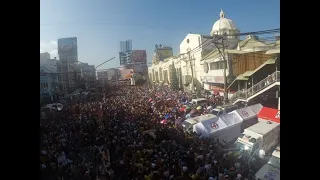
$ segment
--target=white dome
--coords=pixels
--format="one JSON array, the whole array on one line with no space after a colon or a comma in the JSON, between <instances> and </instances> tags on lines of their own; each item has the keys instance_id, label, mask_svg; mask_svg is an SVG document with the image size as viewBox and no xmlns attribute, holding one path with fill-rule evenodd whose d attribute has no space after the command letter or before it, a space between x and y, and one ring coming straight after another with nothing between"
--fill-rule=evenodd
<instances>
[{"instance_id":1,"label":"white dome","mask_svg":"<svg viewBox=\"0 0 320 180\"><path fill-rule=\"evenodd\" d=\"M212 28L210 35L212 36L214 34L221 35L225 33L228 34L233 34L239 32L239 31L236 27L232 20L225 18L225 15L223 11L221 10L220 14L220 18L219 20L215 22Z\"/></svg>"}]
</instances>

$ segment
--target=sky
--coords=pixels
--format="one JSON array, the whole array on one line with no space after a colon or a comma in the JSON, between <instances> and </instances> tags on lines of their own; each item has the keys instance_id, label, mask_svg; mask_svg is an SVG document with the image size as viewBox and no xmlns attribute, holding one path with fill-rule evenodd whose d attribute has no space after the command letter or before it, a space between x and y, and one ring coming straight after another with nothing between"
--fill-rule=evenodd
<instances>
[{"instance_id":1,"label":"sky","mask_svg":"<svg viewBox=\"0 0 320 180\"><path fill-rule=\"evenodd\" d=\"M57 41L59 38L72 37L77 37L78 43L78 61L97 65L115 56L115 59L101 66L97 69L103 69L116 67L120 67L119 60L120 42L131 38L133 50L147 50L147 61L150 63L154 52L155 45L160 44L172 47L176 55L179 51L179 45L189 32L209 35L213 24L218 20L221 9L224 11L226 18L233 20L237 27L242 32L249 32L280 28L280 0L270 0L266 1L256 0L197 0L117 0L40 0L40 52L49 52L52 58L57 56Z\"/></svg>"}]
</instances>

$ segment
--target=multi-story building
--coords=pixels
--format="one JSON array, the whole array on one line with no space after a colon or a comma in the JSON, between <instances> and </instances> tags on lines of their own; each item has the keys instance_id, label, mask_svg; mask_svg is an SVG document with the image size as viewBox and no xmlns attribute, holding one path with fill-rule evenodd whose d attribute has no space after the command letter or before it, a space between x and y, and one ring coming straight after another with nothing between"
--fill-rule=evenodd
<instances>
[{"instance_id":1,"label":"multi-story building","mask_svg":"<svg viewBox=\"0 0 320 180\"><path fill-rule=\"evenodd\" d=\"M72 37L70 38L64 38L58 39L58 49L59 59L61 62L61 68L63 88L65 92L74 90L76 88L77 74L77 64L78 60L77 43L77 39L76 37Z\"/></svg>"},{"instance_id":2,"label":"multi-story building","mask_svg":"<svg viewBox=\"0 0 320 180\"><path fill-rule=\"evenodd\" d=\"M104 84L108 82L109 81L115 81L119 80L120 74L120 70L116 68L112 68L108 69L105 69L97 71L98 80L100 83L104 83Z\"/></svg>"},{"instance_id":3,"label":"multi-story building","mask_svg":"<svg viewBox=\"0 0 320 180\"><path fill-rule=\"evenodd\" d=\"M44 102L48 103L54 101L58 99L58 71L57 66L58 62L56 58L52 59L50 59L50 54L48 53L40 53L40 97Z\"/></svg>"},{"instance_id":4,"label":"multi-story building","mask_svg":"<svg viewBox=\"0 0 320 180\"><path fill-rule=\"evenodd\" d=\"M106 84L108 81L108 77L107 70L99 70L98 72L97 70L97 74L98 82L101 84Z\"/></svg>"},{"instance_id":5,"label":"multi-story building","mask_svg":"<svg viewBox=\"0 0 320 180\"><path fill-rule=\"evenodd\" d=\"M82 84L84 84L87 88L91 85L96 82L95 66L94 65L90 65L87 63L78 63L77 66L78 70L77 71L80 76L81 85Z\"/></svg>"}]
</instances>

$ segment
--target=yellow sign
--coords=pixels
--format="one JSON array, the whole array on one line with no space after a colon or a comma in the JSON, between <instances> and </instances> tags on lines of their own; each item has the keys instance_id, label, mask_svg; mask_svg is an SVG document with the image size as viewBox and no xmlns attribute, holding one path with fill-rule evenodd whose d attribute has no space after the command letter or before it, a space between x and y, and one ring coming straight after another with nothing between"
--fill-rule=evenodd
<instances>
[{"instance_id":1,"label":"yellow sign","mask_svg":"<svg viewBox=\"0 0 320 180\"><path fill-rule=\"evenodd\" d=\"M157 53L158 56L160 61L162 61L167 58L173 56L173 52L172 49L157 49L156 53Z\"/></svg>"}]
</instances>

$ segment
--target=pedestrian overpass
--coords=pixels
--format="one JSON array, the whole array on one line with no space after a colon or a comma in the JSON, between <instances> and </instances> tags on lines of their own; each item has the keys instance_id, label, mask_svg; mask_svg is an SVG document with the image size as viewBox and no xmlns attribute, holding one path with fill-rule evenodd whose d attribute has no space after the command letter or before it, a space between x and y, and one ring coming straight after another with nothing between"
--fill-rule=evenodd
<instances>
[{"instance_id":1,"label":"pedestrian overpass","mask_svg":"<svg viewBox=\"0 0 320 180\"><path fill-rule=\"evenodd\" d=\"M244 90L240 90L235 93L230 100L233 104L235 104L239 102L248 102L252 99L273 88L281 86L280 85L280 71L275 71L274 73L257 83L253 85L253 86L249 88Z\"/></svg>"}]
</instances>

